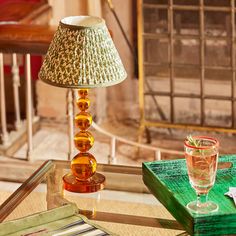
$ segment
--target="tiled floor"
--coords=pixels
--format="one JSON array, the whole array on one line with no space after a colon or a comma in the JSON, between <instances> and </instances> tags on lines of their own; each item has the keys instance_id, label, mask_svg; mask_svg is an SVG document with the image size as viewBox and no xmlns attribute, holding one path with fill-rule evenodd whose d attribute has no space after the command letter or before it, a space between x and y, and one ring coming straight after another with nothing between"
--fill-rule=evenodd
<instances>
[{"instance_id":1,"label":"tiled floor","mask_svg":"<svg viewBox=\"0 0 236 236\"><path fill-rule=\"evenodd\" d=\"M43 160L52 159L67 160L68 154L68 141L67 128L66 124L50 125L52 124L43 123L41 128L33 137L33 151L32 155L34 160ZM142 161L154 160L154 152L145 150L144 154L142 149L138 149L136 147L117 141L116 144L116 164L131 165L141 165ZM94 145L90 151L96 158L99 163L107 163L110 152L111 138L99 132L93 128L90 128L90 132L94 135L95 139ZM120 124L116 123L104 123L103 126L104 130L128 140L133 141L137 141L138 137L138 128L131 125ZM15 157L24 159L26 155L27 146L25 143L14 155ZM78 153L74 149L74 154Z\"/></svg>"},{"instance_id":2,"label":"tiled floor","mask_svg":"<svg viewBox=\"0 0 236 236\"><path fill-rule=\"evenodd\" d=\"M33 140L34 149L32 155L33 160L43 160L52 159L67 160L68 154L68 137L65 131L58 131L57 129L53 128L44 127L34 135ZM95 141L94 145L90 151L96 158L99 163L108 163L108 156L110 152L110 142L109 138L102 137L93 130L95 137ZM133 165L137 165L137 162L129 158L129 156L133 150L130 146L126 145L119 145L118 143L118 147L116 155L117 160L117 164ZM24 159L26 154L27 146L26 144L20 148L13 156ZM74 150L74 156L78 151Z\"/></svg>"},{"instance_id":3,"label":"tiled floor","mask_svg":"<svg viewBox=\"0 0 236 236\"><path fill-rule=\"evenodd\" d=\"M67 128L66 124L52 124L43 123L42 128L34 135L33 140L34 149L32 154L33 156L33 160L40 160L55 159L66 160L68 156L68 141ZM150 132L152 138L150 146L164 148L170 150L175 150L183 152L183 141L186 136L191 133L192 134L210 135L219 139L220 143L220 154L229 154L236 153L236 148L235 144L236 140L236 135L232 134L197 132L186 130L171 130L171 131L164 129L151 129ZM135 147L120 142L116 142L116 163L126 165L140 165L144 161L151 161L155 159L155 155L154 151L143 149L138 149ZM131 141L137 141L139 130L137 124L134 122L127 123L111 122L107 122L102 125L103 128L111 133ZM96 158L99 163L107 163L110 152L111 139L108 137L91 128L90 131L95 137L95 141L94 145L90 151ZM26 154L26 144L15 153L14 157L24 158ZM168 154L163 152L161 157L164 159L170 159L183 158L183 155ZM77 150L74 150L74 154L76 154Z\"/></svg>"}]
</instances>

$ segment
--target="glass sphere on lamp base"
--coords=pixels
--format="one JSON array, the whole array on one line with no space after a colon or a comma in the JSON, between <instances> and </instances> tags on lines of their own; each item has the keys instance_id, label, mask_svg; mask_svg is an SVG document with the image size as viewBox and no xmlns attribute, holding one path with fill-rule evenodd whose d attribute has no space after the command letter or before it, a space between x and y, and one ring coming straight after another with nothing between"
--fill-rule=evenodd
<instances>
[{"instance_id":1,"label":"glass sphere on lamp base","mask_svg":"<svg viewBox=\"0 0 236 236\"><path fill-rule=\"evenodd\" d=\"M105 180L105 176L99 173L96 173L91 177L85 181L81 181L76 178L73 174L69 173L63 177L64 187L64 189L72 192L85 193L89 193L98 191L104 189Z\"/></svg>"},{"instance_id":2,"label":"glass sphere on lamp base","mask_svg":"<svg viewBox=\"0 0 236 236\"><path fill-rule=\"evenodd\" d=\"M74 137L75 147L81 152L75 155L71 163L71 172L63 177L64 189L74 192L84 193L88 193L95 192L104 188L105 178L102 174L96 172L97 163L95 157L87 151L94 145L94 138L91 133L87 129L92 125L92 118L91 114L85 111L89 108L90 102L88 98L87 99L88 93L88 89L79 89L78 93L80 97L77 101L77 105L80 111L75 117L75 124L80 130Z\"/></svg>"}]
</instances>

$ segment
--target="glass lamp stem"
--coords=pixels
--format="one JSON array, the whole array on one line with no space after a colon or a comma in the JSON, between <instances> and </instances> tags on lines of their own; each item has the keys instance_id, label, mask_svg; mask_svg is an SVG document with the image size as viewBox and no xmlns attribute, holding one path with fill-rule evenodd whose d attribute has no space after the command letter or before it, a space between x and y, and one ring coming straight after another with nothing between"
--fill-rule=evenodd
<instances>
[{"instance_id":1,"label":"glass lamp stem","mask_svg":"<svg viewBox=\"0 0 236 236\"><path fill-rule=\"evenodd\" d=\"M79 97L77 101L77 105L79 109L79 113L75 117L75 124L78 129L79 127L79 132L75 134L74 138L74 142L75 146L80 152L76 155L75 155L71 162L71 168L72 174L68 174L63 177L64 185L64 189L74 192L86 193L95 192L104 188L105 176L96 172L97 163L95 158L92 154L88 152L94 143L94 138L92 134L88 130L92 123L92 115L87 111L89 107L90 103L88 96L88 89L79 89L78 92Z\"/></svg>"}]
</instances>

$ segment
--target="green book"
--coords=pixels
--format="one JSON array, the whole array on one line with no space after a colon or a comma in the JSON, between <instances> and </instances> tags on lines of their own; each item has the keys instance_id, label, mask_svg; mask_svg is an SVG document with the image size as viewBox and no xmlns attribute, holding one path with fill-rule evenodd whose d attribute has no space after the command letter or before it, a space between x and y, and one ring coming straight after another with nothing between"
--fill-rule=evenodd
<instances>
[{"instance_id":1,"label":"green book","mask_svg":"<svg viewBox=\"0 0 236 236\"><path fill-rule=\"evenodd\" d=\"M219 210L214 213L202 215L192 213L185 207L188 203L196 199L196 194L190 185L187 170L185 159L174 160L170 161L162 161L146 162L142 164L143 172L143 180L145 184L156 198L160 201L175 218L186 230L191 235L236 235L236 207L232 198L224 195L229 189L229 187L236 187L236 155L227 155L219 157L219 162L231 162L230 168L217 169L216 181L214 186L209 193L209 200L213 201L219 205Z\"/></svg>"},{"instance_id":2,"label":"green book","mask_svg":"<svg viewBox=\"0 0 236 236\"><path fill-rule=\"evenodd\" d=\"M50 210L19 219L2 223L0 225L0 236L74 236L78 235L91 236L100 236L115 235L101 227L97 225L92 223L85 217L77 213L79 209L73 204L67 204L67 205Z\"/></svg>"}]
</instances>

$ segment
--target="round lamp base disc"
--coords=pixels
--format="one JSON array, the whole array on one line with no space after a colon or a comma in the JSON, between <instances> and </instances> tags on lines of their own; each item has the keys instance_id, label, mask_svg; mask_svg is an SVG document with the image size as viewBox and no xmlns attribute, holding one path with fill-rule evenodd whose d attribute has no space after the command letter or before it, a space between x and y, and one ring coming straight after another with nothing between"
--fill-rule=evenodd
<instances>
[{"instance_id":1,"label":"round lamp base disc","mask_svg":"<svg viewBox=\"0 0 236 236\"><path fill-rule=\"evenodd\" d=\"M92 177L85 181L79 181L74 175L70 174L66 174L63 178L64 185L64 189L72 192L83 193L89 193L96 192L100 190L104 189L105 180L105 176L99 173L95 173Z\"/></svg>"}]
</instances>

